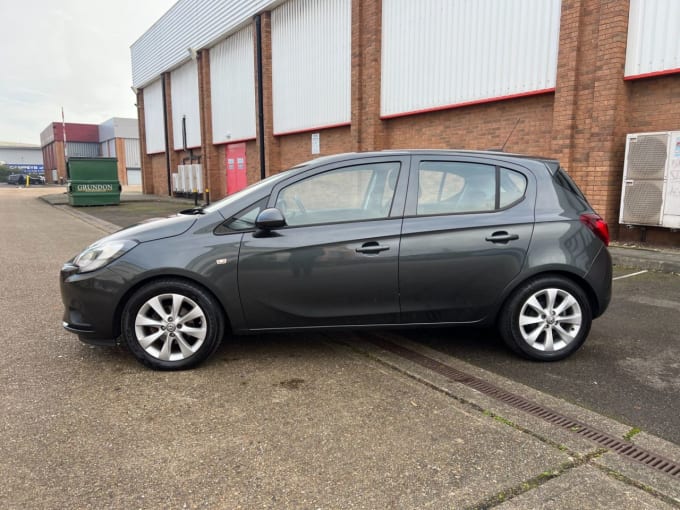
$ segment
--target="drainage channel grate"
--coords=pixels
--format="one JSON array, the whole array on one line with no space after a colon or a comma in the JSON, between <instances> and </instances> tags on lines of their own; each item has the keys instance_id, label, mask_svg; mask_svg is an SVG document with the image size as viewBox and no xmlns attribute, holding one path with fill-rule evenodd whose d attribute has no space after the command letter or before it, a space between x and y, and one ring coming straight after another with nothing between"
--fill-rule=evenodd
<instances>
[{"instance_id":1,"label":"drainage channel grate","mask_svg":"<svg viewBox=\"0 0 680 510\"><path fill-rule=\"evenodd\" d=\"M680 464L617 437L598 430L591 426L536 403L516 394L504 390L476 377L472 376L436 360L401 346L374 334L366 335L370 342L384 350L409 360L440 374L456 382L463 384L491 397L572 432L580 435L608 449L632 460L667 474L680 480Z\"/></svg>"}]
</instances>

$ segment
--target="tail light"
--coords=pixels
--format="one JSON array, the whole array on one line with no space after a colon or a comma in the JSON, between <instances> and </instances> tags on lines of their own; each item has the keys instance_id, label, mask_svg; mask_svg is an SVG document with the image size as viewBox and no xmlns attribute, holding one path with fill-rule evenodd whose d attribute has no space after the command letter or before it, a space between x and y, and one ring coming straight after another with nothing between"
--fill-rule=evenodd
<instances>
[{"instance_id":1,"label":"tail light","mask_svg":"<svg viewBox=\"0 0 680 510\"><path fill-rule=\"evenodd\" d=\"M580 215L580 221L585 225L607 246L609 245L610 239L608 227L607 223L598 215L593 213L589 213Z\"/></svg>"}]
</instances>

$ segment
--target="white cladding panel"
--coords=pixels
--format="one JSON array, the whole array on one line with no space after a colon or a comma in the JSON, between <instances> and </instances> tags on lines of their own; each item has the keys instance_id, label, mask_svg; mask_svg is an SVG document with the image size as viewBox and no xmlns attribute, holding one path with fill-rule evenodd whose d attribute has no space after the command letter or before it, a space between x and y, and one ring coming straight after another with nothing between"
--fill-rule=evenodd
<instances>
[{"instance_id":1,"label":"white cladding panel","mask_svg":"<svg viewBox=\"0 0 680 510\"><path fill-rule=\"evenodd\" d=\"M134 87L141 88L164 72L177 66L189 58L188 47L197 50L208 47L246 23L250 23L253 15L266 10L277 0L179 0L131 46L132 74Z\"/></svg>"},{"instance_id":2,"label":"white cladding panel","mask_svg":"<svg viewBox=\"0 0 680 510\"><path fill-rule=\"evenodd\" d=\"M200 128L198 73L197 60L191 60L171 73L172 115L175 151L183 148L183 141L182 120L186 117L186 148L194 148L201 145Z\"/></svg>"},{"instance_id":3,"label":"white cladding panel","mask_svg":"<svg viewBox=\"0 0 680 510\"><path fill-rule=\"evenodd\" d=\"M115 139L111 139L100 143L100 153L101 157L113 157L113 158L117 157L116 152Z\"/></svg>"},{"instance_id":4,"label":"white cladding panel","mask_svg":"<svg viewBox=\"0 0 680 510\"><path fill-rule=\"evenodd\" d=\"M256 122L254 46L253 26L248 26L210 49L210 65L213 143L220 143L232 140L242 140L256 137Z\"/></svg>"},{"instance_id":5,"label":"white cladding panel","mask_svg":"<svg viewBox=\"0 0 680 510\"><path fill-rule=\"evenodd\" d=\"M425 1L401 0L382 0L382 54L381 115L387 116L541 91L555 88L561 9L561 0L429 0Z\"/></svg>"},{"instance_id":6,"label":"white cladding panel","mask_svg":"<svg viewBox=\"0 0 680 510\"><path fill-rule=\"evenodd\" d=\"M102 142L107 141L111 139L116 138L115 127L115 123L113 118L102 123L98 125L99 137L99 141Z\"/></svg>"},{"instance_id":7,"label":"white cladding panel","mask_svg":"<svg viewBox=\"0 0 680 510\"><path fill-rule=\"evenodd\" d=\"M680 37L678 33L678 22L680 22L680 0L630 0L630 6L625 74L626 77L673 70L680 70Z\"/></svg>"},{"instance_id":8,"label":"white cladding panel","mask_svg":"<svg viewBox=\"0 0 680 510\"><path fill-rule=\"evenodd\" d=\"M147 154L159 153L165 151L165 139L162 85L161 80L157 80L143 89L145 126L146 136L146 150Z\"/></svg>"},{"instance_id":9,"label":"white cladding panel","mask_svg":"<svg viewBox=\"0 0 680 510\"><path fill-rule=\"evenodd\" d=\"M101 142L115 138L139 138L138 121L134 118L126 118L114 117L102 123L98 126L99 132L99 141Z\"/></svg>"},{"instance_id":10,"label":"white cladding panel","mask_svg":"<svg viewBox=\"0 0 680 510\"><path fill-rule=\"evenodd\" d=\"M127 185L142 185L142 177L140 169L135 169L127 168Z\"/></svg>"},{"instance_id":11,"label":"white cladding panel","mask_svg":"<svg viewBox=\"0 0 680 510\"><path fill-rule=\"evenodd\" d=\"M129 138L124 140L125 142L125 147L126 167L131 168L141 168L140 145L138 138Z\"/></svg>"},{"instance_id":12,"label":"white cladding panel","mask_svg":"<svg viewBox=\"0 0 680 510\"><path fill-rule=\"evenodd\" d=\"M274 130L275 134L351 122L351 0L291 0L272 11L272 69Z\"/></svg>"}]
</instances>

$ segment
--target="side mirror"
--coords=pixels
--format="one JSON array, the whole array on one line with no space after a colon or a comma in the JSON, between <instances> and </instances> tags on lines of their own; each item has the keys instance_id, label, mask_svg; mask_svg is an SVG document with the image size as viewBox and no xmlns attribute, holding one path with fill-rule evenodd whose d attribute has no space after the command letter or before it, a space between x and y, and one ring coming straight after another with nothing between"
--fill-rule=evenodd
<instances>
[{"instance_id":1,"label":"side mirror","mask_svg":"<svg viewBox=\"0 0 680 510\"><path fill-rule=\"evenodd\" d=\"M259 213L256 219L255 226L259 229L266 230L270 230L287 226L286 225L286 221L281 211L277 208L268 208Z\"/></svg>"}]
</instances>

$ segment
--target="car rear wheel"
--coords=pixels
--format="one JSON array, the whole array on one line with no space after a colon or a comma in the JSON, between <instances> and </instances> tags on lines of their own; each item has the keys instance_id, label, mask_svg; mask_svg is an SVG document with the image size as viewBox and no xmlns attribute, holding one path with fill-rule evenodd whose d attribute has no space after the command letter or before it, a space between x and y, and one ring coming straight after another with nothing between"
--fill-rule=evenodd
<instances>
[{"instance_id":1,"label":"car rear wheel","mask_svg":"<svg viewBox=\"0 0 680 510\"><path fill-rule=\"evenodd\" d=\"M581 287L569 279L558 276L544 276L530 281L519 288L508 300L501 314L499 322L499 331L506 344L517 353L534 360L551 361L563 359L578 349L586 339L592 323L592 312L587 296Z\"/></svg>"},{"instance_id":2,"label":"car rear wheel","mask_svg":"<svg viewBox=\"0 0 680 510\"><path fill-rule=\"evenodd\" d=\"M213 297L202 288L190 282L178 280L160 280L142 287L130 298L123 311L122 320L123 336L129 348L140 362L152 368L162 370L176 370L194 367L211 355L221 342L224 330L222 314Z\"/></svg>"}]
</instances>

